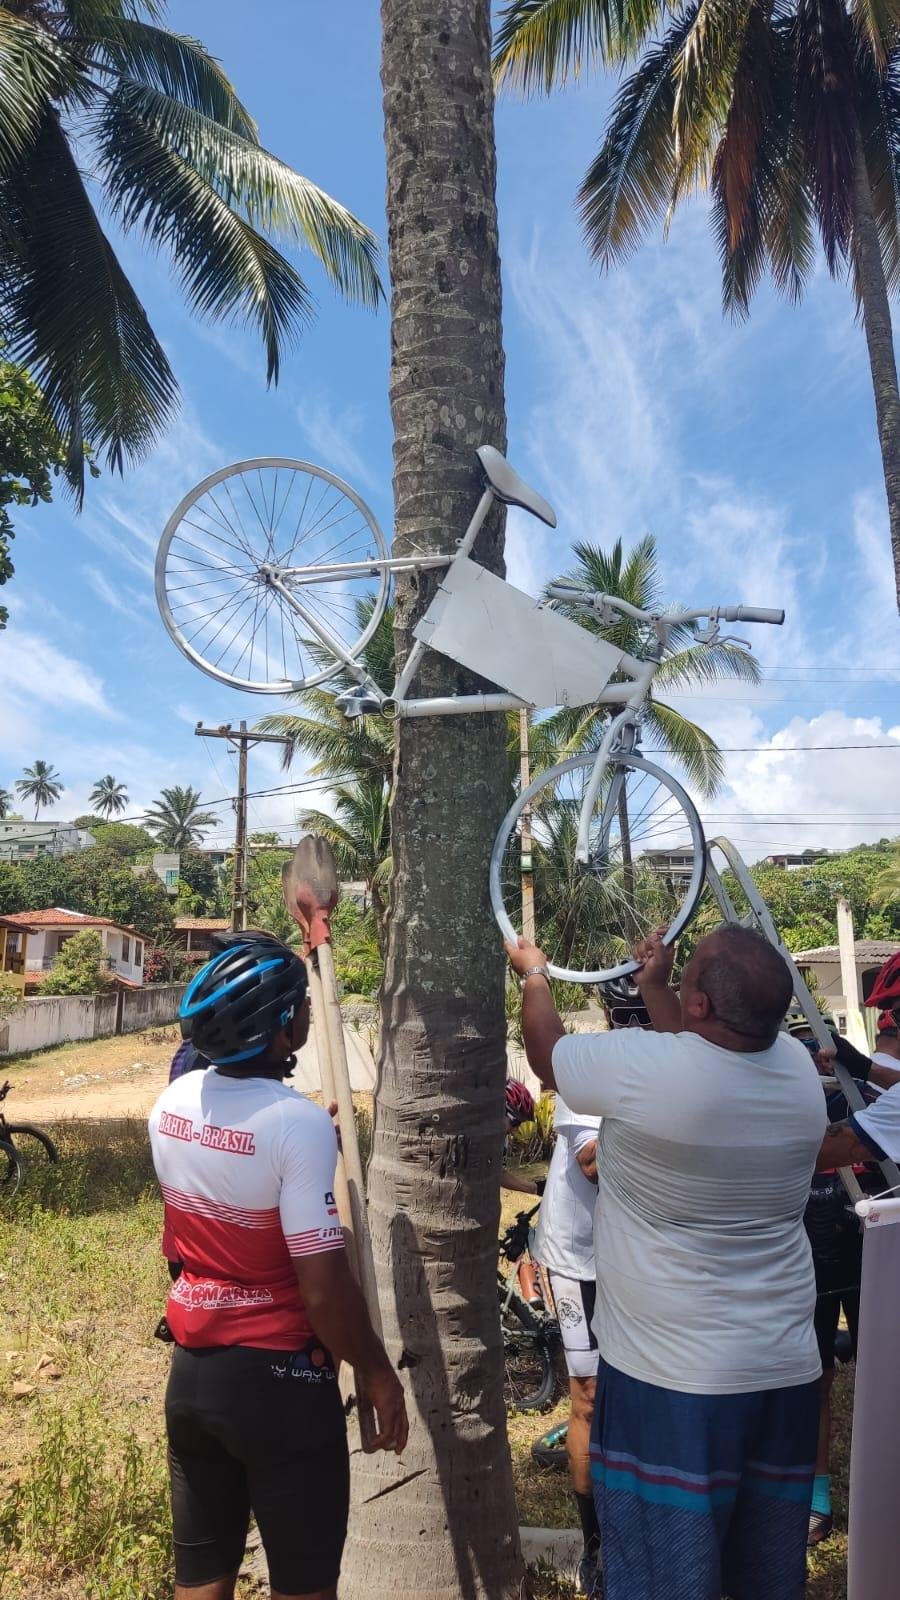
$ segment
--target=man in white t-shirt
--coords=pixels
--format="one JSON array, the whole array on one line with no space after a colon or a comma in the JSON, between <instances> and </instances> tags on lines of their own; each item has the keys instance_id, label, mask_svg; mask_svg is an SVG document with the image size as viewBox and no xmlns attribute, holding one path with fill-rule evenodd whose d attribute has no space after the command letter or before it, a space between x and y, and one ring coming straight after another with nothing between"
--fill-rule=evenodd
<instances>
[{"instance_id":1,"label":"man in white t-shirt","mask_svg":"<svg viewBox=\"0 0 900 1600\"><path fill-rule=\"evenodd\" d=\"M574 1114L558 1093L554 1115L555 1143L549 1167L534 1247L534 1258L548 1270L569 1376L571 1408L566 1441L570 1475L585 1543L580 1572L581 1587L589 1593L600 1542L590 1476L589 1444L599 1349L593 1327L596 1291L593 1237L594 1207L597 1193L596 1148L600 1117Z\"/></svg>"},{"instance_id":2,"label":"man in white t-shirt","mask_svg":"<svg viewBox=\"0 0 900 1600\"><path fill-rule=\"evenodd\" d=\"M603 1594L613 1600L801 1600L805 1591L807 1530L816 1452L820 1364L813 1326L815 1279L803 1215L826 1122L824 1098L810 1053L778 1030L793 995L787 965L767 941L742 927L725 926L701 941L683 973L680 996L669 987L673 955L656 936L637 952L644 964L637 980L655 1030L567 1036L552 1002L543 953L531 945L506 946L524 987L523 1032L528 1063L547 1087L557 1088L574 1111L603 1117L598 1144L599 1191L594 1235L598 1291L596 1321L600 1358L591 1452L593 1481L603 1544Z\"/></svg>"}]
</instances>

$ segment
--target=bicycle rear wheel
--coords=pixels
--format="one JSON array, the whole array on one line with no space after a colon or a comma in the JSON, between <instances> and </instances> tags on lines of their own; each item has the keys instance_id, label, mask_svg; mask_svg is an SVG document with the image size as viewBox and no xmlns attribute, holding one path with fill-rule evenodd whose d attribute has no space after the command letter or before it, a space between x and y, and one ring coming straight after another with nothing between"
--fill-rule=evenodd
<instances>
[{"instance_id":1,"label":"bicycle rear wheel","mask_svg":"<svg viewBox=\"0 0 900 1600\"><path fill-rule=\"evenodd\" d=\"M283 694L332 680L343 669L317 628L335 640L355 660L376 629L388 597L387 545L373 512L347 483L315 464L278 457L239 462L211 474L186 495L167 522L156 557L155 586L158 607L170 636L185 656L208 675L231 686L254 692ZM304 610L300 615L271 581L273 574L282 575ZM352 576L324 569L370 562L371 570ZM287 569L302 569L305 576L289 579Z\"/></svg>"},{"instance_id":2,"label":"bicycle rear wheel","mask_svg":"<svg viewBox=\"0 0 900 1600\"><path fill-rule=\"evenodd\" d=\"M688 923L703 889L706 845L696 808L675 778L638 754L624 754L609 763L589 822L589 862L583 867L575 862L575 848L583 799L596 761L593 755L573 757L540 774L509 810L495 842L490 871L491 900L497 921L507 938L514 938L521 928L522 862L519 833L523 811L530 810L535 916L538 941L547 956L552 977L574 983L597 983L634 972L638 964L629 955L634 944L662 926L666 943L672 942Z\"/></svg>"},{"instance_id":3,"label":"bicycle rear wheel","mask_svg":"<svg viewBox=\"0 0 900 1600\"><path fill-rule=\"evenodd\" d=\"M6 1141L0 1141L0 1197L9 1198L17 1192L23 1180L25 1172L25 1163L21 1155L12 1144Z\"/></svg>"},{"instance_id":4,"label":"bicycle rear wheel","mask_svg":"<svg viewBox=\"0 0 900 1600\"><path fill-rule=\"evenodd\" d=\"M24 1137L32 1139L41 1146L49 1162L56 1164L59 1160L59 1152L52 1138L43 1130L35 1125L27 1124L9 1123L6 1130L12 1142Z\"/></svg>"},{"instance_id":5,"label":"bicycle rear wheel","mask_svg":"<svg viewBox=\"0 0 900 1600\"><path fill-rule=\"evenodd\" d=\"M553 1403L557 1389L556 1352L557 1343L546 1323L535 1316L525 1304L515 1297L505 1306L505 1290L501 1283L498 1287L501 1305L501 1327L503 1338L505 1367L504 1398L508 1408L520 1411L543 1410Z\"/></svg>"}]
</instances>

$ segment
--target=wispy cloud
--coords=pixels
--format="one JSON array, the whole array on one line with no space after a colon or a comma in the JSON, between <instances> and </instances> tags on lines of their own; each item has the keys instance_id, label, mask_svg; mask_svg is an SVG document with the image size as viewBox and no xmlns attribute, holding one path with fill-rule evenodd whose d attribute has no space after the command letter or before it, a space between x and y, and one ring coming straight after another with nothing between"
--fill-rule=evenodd
<instances>
[{"instance_id":1,"label":"wispy cloud","mask_svg":"<svg viewBox=\"0 0 900 1600\"><path fill-rule=\"evenodd\" d=\"M14 704L39 702L57 708L75 708L109 718L117 718L121 715L108 701L102 680L87 664L60 651L49 638L17 627L14 636L6 631L0 632L0 695L6 695Z\"/></svg>"},{"instance_id":2,"label":"wispy cloud","mask_svg":"<svg viewBox=\"0 0 900 1600\"><path fill-rule=\"evenodd\" d=\"M316 456L316 463L331 469L346 477L354 488L361 485L369 489L378 488L377 480L370 471L357 443L362 433L365 419L361 410L351 406L336 408L321 399L300 402L296 409L297 420Z\"/></svg>"}]
</instances>

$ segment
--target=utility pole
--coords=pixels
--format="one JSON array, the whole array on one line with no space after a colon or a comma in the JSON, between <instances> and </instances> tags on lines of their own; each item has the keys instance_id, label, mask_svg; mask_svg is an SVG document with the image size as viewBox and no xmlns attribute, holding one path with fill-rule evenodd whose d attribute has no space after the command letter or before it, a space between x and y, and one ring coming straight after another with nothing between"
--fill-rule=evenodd
<instances>
[{"instance_id":1,"label":"utility pole","mask_svg":"<svg viewBox=\"0 0 900 1600\"><path fill-rule=\"evenodd\" d=\"M248 868L249 853L247 843L247 792L248 750L260 743L275 743L284 746L288 741L279 735L259 732L248 733L246 721L242 720L238 733L229 724L209 729L201 723L196 724L195 735L202 738L223 738L238 752L238 784L235 805L236 818L233 869L233 887L231 921L232 931L243 931L247 926Z\"/></svg>"},{"instance_id":2,"label":"utility pole","mask_svg":"<svg viewBox=\"0 0 900 1600\"><path fill-rule=\"evenodd\" d=\"M521 854L522 933L527 942L534 943L536 935L534 908L534 892L531 817L531 810L529 805L523 809L521 820L520 848ZM528 788L531 782L529 744L529 712L527 707L521 706L519 714L520 740L520 780L522 793Z\"/></svg>"}]
</instances>

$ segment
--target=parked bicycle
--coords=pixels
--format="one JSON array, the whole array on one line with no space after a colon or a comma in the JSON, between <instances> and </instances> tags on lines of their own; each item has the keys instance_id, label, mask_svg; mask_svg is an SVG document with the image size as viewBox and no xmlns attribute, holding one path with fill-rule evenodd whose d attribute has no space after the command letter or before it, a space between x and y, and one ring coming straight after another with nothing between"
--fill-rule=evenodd
<instances>
[{"instance_id":1,"label":"parked bicycle","mask_svg":"<svg viewBox=\"0 0 900 1600\"><path fill-rule=\"evenodd\" d=\"M41 1149L49 1162L56 1163L59 1159L59 1153L53 1139L42 1129L29 1123L16 1123L8 1121L1 1107L12 1087L11 1081L6 1081L0 1088L0 1192L7 1198L17 1191L25 1176L27 1161L20 1147L20 1140L33 1140Z\"/></svg>"},{"instance_id":2,"label":"parked bicycle","mask_svg":"<svg viewBox=\"0 0 900 1600\"><path fill-rule=\"evenodd\" d=\"M635 971L630 948L660 924L671 943L688 923L704 886L705 842L696 808L678 781L639 753L641 720L653 682L671 644L720 641L724 622L782 623L784 611L742 606L647 612L615 597L556 583L543 602L521 592L469 558L495 500L522 508L550 526L557 525L553 508L518 476L495 448L478 449L485 488L453 555L417 550L392 558L375 516L350 486L320 467L282 457L239 462L213 473L185 496L165 526L156 561L156 596L164 622L177 647L207 674L237 689L282 695L344 677L352 686L336 696L349 718L373 712L392 719L593 706L609 715L599 748L554 765L519 794L501 826L491 861L490 884L495 917L507 938L514 937L521 906L521 821L529 815L535 860L550 853L567 868L568 896L552 929L541 930L553 977L592 984ZM441 571L435 595L414 629L415 642L389 694L373 682L359 658L384 612L392 576ZM412 690L426 649L443 654L497 687L496 692L418 698ZM579 610L610 627L624 616L640 624L648 643L647 658L634 657L573 619ZM672 852L691 849L690 873L682 879L669 870Z\"/></svg>"},{"instance_id":3,"label":"parked bicycle","mask_svg":"<svg viewBox=\"0 0 900 1600\"><path fill-rule=\"evenodd\" d=\"M546 1276L533 1260L531 1253L532 1221L540 1206L536 1206L530 1211L519 1214L500 1240L500 1254L511 1265L508 1274L498 1269L497 1278L505 1364L504 1398L509 1408L521 1411L542 1410L553 1404L559 1387L560 1332Z\"/></svg>"}]
</instances>

